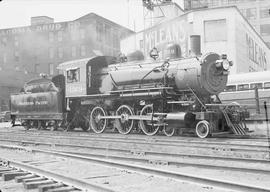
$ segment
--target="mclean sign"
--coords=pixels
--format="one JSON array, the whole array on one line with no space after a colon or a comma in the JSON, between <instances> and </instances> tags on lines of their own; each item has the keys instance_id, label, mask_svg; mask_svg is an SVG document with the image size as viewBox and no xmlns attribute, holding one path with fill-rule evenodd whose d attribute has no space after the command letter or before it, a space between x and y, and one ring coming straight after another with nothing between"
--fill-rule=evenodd
<instances>
[{"instance_id":1,"label":"mclean sign","mask_svg":"<svg viewBox=\"0 0 270 192\"><path fill-rule=\"evenodd\" d=\"M145 52L148 53L153 47L157 47L160 51L165 47L161 47L167 43L171 43L171 42L179 44L181 48L182 55L186 55L187 53L187 39L188 41L186 28L187 24L186 19L179 19L179 18L176 20L172 20L174 21L164 23L145 31L144 34L144 40Z\"/></svg>"},{"instance_id":2,"label":"mclean sign","mask_svg":"<svg viewBox=\"0 0 270 192\"><path fill-rule=\"evenodd\" d=\"M249 59L255 63L260 67L263 69L267 69L267 63L266 54L265 50L256 43L257 42L246 33L246 38L247 48L248 46L247 51Z\"/></svg>"}]
</instances>

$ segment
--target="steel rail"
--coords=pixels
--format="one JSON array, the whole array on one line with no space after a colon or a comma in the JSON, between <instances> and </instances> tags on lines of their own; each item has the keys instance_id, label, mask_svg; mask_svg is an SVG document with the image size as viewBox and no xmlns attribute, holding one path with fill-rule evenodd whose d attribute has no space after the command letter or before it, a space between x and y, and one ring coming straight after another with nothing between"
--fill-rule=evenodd
<instances>
[{"instance_id":1,"label":"steel rail","mask_svg":"<svg viewBox=\"0 0 270 192\"><path fill-rule=\"evenodd\" d=\"M228 142L228 139L232 139L229 141L245 141L249 142L253 141L260 142L265 142L267 145L267 138L242 138L242 139L231 137L223 138L225 137L207 138L202 140L202 139L195 137L186 137L180 136L176 137L153 136L151 137L143 135L136 135L132 134L128 135L123 135L116 133L111 133L95 134L83 132L68 132L69 136L70 134L74 135L72 137L88 138L92 138L99 137L97 138L120 139L133 139L145 141L146 140L152 141L167 142L190 142L203 144L206 143L212 143L216 144L220 143L228 145L235 145L232 143L225 143L221 141L225 141ZM58 136L62 136L66 132L56 131L52 132L48 132L48 130L26 130L28 131L24 131L24 133L20 133L16 132L16 134L23 134L26 132L30 133L34 135L41 135ZM0 133L10 133L12 132L4 131L0 131ZM212 140L216 139L220 140L217 142ZM139 137L136 138L135 136L141 136L138 138ZM249 144L248 144L248 146L254 146ZM245 145L247 144L242 144Z\"/></svg>"},{"instance_id":2,"label":"steel rail","mask_svg":"<svg viewBox=\"0 0 270 192\"><path fill-rule=\"evenodd\" d=\"M9 160L2 158L0 158L0 162L5 165L15 169L17 169L35 174L48 179L54 180L54 181L63 183L69 186L72 186L86 192L116 192L116 191L100 185L94 183L88 182L83 181L78 179L65 176L55 173L38 168L34 166L28 165L28 164L13 160Z\"/></svg>"},{"instance_id":3,"label":"steel rail","mask_svg":"<svg viewBox=\"0 0 270 192\"><path fill-rule=\"evenodd\" d=\"M169 157L180 157L200 159L207 159L214 160L212 159L219 160L228 161L232 161L236 162L237 161L241 162L260 163L265 163L270 164L269 160L262 159L248 158L241 158L222 156L201 155L193 154L178 153L158 152L154 151L138 150L126 149L112 148L96 146L75 145L71 144L64 144L52 143L38 142L32 141L12 140L8 140L8 139L4 141L19 143L23 144L32 144L36 146L39 145L43 145L55 147L70 147L84 149L82 148L93 150L102 150L106 151L125 152L129 153L134 151L137 152L141 152L145 154L143 155L151 155L155 156L157 155ZM1 148L5 145L0 145Z\"/></svg>"},{"instance_id":4,"label":"steel rail","mask_svg":"<svg viewBox=\"0 0 270 192\"><path fill-rule=\"evenodd\" d=\"M114 167L122 169L127 169L131 171L139 172L144 174L153 175L159 176L167 178L172 178L177 180L186 181L198 184L207 185L208 185L225 189L229 189L234 190L245 192L247 191L252 192L269 192L270 188L265 188L258 186L247 185L243 184L215 179L207 177L203 177L195 175L190 174L186 174L173 171L164 170L157 168L144 166L142 165L135 165L133 164L110 160L102 158L102 159L98 158L81 156L79 155L73 155L68 153L48 151L44 150L33 150L33 152L46 154L64 157L68 158L72 158L91 162L104 165L111 167Z\"/></svg>"},{"instance_id":5,"label":"steel rail","mask_svg":"<svg viewBox=\"0 0 270 192\"><path fill-rule=\"evenodd\" d=\"M78 152L59 150L53 150L51 151L62 153L66 153L78 155L86 157L90 156L91 157L96 157L101 158L112 159L136 162L141 162L146 163L151 162L159 164L164 164L180 166L191 166L201 168L214 169L243 172L258 173L270 174L270 170L262 169L249 168L243 167L227 166L223 164L221 165L216 165L204 163L195 163L183 162L175 160L167 159L169 160L160 159L156 159L152 158L152 159L147 158L144 156L132 157L128 157L121 155L105 154L101 154L85 152ZM213 159L225 161L231 161L229 160L243 162L243 160L242 159L232 158L226 158L213 156L191 155L181 154L178 156L184 157L200 159L208 159L213 160ZM23 147L15 146L0 145L1 148L16 149L27 150L33 152L39 152L43 150L39 149L36 149ZM266 160L249 159L246 161L254 163L264 163L269 166L270 162ZM108 149L102 148L107 152L108 152ZM157 155L160 153L154 153L153 154ZM164 155L161 152L162 156L166 156L168 155ZM124 151L126 150L122 150L120 151ZM119 151L121 150L116 150Z\"/></svg>"},{"instance_id":6,"label":"steel rail","mask_svg":"<svg viewBox=\"0 0 270 192\"><path fill-rule=\"evenodd\" d=\"M201 142L183 141L179 141L175 143L173 142L162 141L152 140L154 141L149 140L145 140L130 138L127 139L123 138L120 139L112 137L110 138L105 138L91 137L87 138L73 137L62 137L57 136L49 135L50 137L47 136L46 138L66 140L64 139L77 139L81 141L94 141L89 139L93 139L96 141L117 142L132 144L153 144L161 146L180 147L193 147L205 149L217 149L217 150L221 147L226 150L234 152L241 151L252 152L261 153L268 152L268 146L264 145L258 145L252 144L254 145L246 144L234 144L230 143L214 142ZM37 136L35 135L27 135L23 134L23 136L36 138ZM44 138L45 136L44 134L37 137L41 137ZM1 139L1 134L0 136L0 140L4 141L6 139ZM15 137L14 133L12 136ZM6 134L5 137L7 136ZM214 145L219 145L217 146Z\"/></svg>"},{"instance_id":7,"label":"steel rail","mask_svg":"<svg viewBox=\"0 0 270 192\"><path fill-rule=\"evenodd\" d=\"M251 173L270 174L270 170L262 169L257 169L241 167L242 168L237 167L221 165L204 164L200 163L196 163L182 162L170 160L150 159L144 158L140 156L137 158L133 157L129 157L113 155L102 154L88 153L77 152L58 150L54 150L55 152L66 153L88 157L88 156L102 158L120 160L125 160L135 162L142 162L146 163L151 162L158 164L164 165L164 164L180 166L189 166L201 168L213 169L217 170L234 171L242 172L246 173L249 172Z\"/></svg>"}]
</instances>

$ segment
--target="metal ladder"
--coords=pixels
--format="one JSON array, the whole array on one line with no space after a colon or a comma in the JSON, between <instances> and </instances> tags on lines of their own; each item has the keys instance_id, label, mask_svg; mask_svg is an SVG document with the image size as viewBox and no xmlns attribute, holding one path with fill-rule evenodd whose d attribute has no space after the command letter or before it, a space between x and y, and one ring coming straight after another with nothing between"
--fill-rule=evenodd
<instances>
[{"instance_id":1,"label":"metal ladder","mask_svg":"<svg viewBox=\"0 0 270 192\"><path fill-rule=\"evenodd\" d=\"M223 110L222 111L222 112L229 127L230 127L234 134L239 135L247 135L246 131L244 129L241 124L237 123L232 123L232 122L229 117L225 109Z\"/></svg>"}]
</instances>

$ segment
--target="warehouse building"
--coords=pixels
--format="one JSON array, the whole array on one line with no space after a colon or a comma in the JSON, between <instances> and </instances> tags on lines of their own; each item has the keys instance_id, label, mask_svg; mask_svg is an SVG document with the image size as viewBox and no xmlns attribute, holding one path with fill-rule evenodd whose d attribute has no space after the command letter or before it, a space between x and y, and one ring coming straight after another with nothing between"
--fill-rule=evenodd
<instances>
[{"instance_id":1,"label":"warehouse building","mask_svg":"<svg viewBox=\"0 0 270 192\"><path fill-rule=\"evenodd\" d=\"M10 93L19 91L25 81L37 76L41 73L45 73L50 75L54 75L58 74L57 68L58 64L66 61L95 56L96 55L106 55L117 56L120 51L120 40L134 32L111 21L93 13L90 13L73 21L61 22L54 22L54 19L46 16L32 17L30 26L5 29L0 29L0 111L8 110L8 102Z\"/></svg>"},{"instance_id":2,"label":"warehouse building","mask_svg":"<svg viewBox=\"0 0 270 192\"><path fill-rule=\"evenodd\" d=\"M270 69L270 53L269 49L264 41L235 6L227 7L203 9L192 10L172 19L165 20L161 23L137 33L121 41L121 50L126 54L139 50L143 52L145 56L149 55L149 51L155 46L159 51L161 56L164 55L164 50L169 43L177 43L181 49L182 57L186 57L190 56L190 36L195 35L199 35L201 38L201 50L202 54L209 52L216 52L220 54L227 54L229 59L233 61L234 65L231 69L231 73L241 73L253 71L262 71Z\"/></svg>"},{"instance_id":3,"label":"warehouse building","mask_svg":"<svg viewBox=\"0 0 270 192\"><path fill-rule=\"evenodd\" d=\"M268 46L269 48L270 46L270 11L269 13L270 7L270 1L268 0L184 0L184 7L185 11L198 9L199 8L211 8L216 7L235 6L239 9L242 14L262 37Z\"/></svg>"}]
</instances>

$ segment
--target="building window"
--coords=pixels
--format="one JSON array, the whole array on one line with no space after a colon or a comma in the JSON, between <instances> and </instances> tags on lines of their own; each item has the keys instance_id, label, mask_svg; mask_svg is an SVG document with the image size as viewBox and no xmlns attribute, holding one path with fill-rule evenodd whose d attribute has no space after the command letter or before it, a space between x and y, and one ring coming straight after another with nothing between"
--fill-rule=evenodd
<instances>
[{"instance_id":1,"label":"building window","mask_svg":"<svg viewBox=\"0 0 270 192\"><path fill-rule=\"evenodd\" d=\"M53 48L49 48L49 58L52 59L54 58L54 49Z\"/></svg>"},{"instance_id":2,"label":"building window","mask_svg":"<svg viewBox=\"0 0 270 192\"><path fill-rule=\"evenodd\" d=\"M236 4L240 2L239 0L228 0L228 4Z\"/></svg>"},{"instance_id":3,"label":"building window","mask_svg":"<svg viewBox=\"0 0 270 192\"><path fill-rule=\"evenodd\" d=\"M270 35L270 24L263 24L265 25L261 25L260 28L261 35L264 36Z\"/></svg>"},{"instance_id":4,"label":"building window","mask_svg":"<svg viewBox=\"0 0 270 192\"><path fill-rule=\"evenodd\" d=\"M248 8L250 9L246 9L246 17L249 21L251 19L256 19L256 16L257 12L256 8Z\"/></svg>"},{"instance_id":5,"label":"building window","mask_svg":"<svg viewBox=\"0 0 270 192\"><path fill-rule=\"evenodd\" d=\"M58 49L58 58L63 58L63 49L64 48L60 47Z\"/></svg>"},{"instance_id":6,"label":"building window","mask_svg":"<svg viewBox=\"0 0 270 192\"><path fill-rule=\"evenodd\" d=\"M210 0L209 3L209 7L218 6L219 5L219 1L221 0Z\"/></svg>"},{"instance_id":7,"label":"building window","mask_svg":"<svg viewBox=\"0 0 270 192\"><path fill-rule=\"evenodd\" d=\"M103 29L103 25L101 23L97 22L96 27L96 33L97 41L103 42L102 41Z\"/></svg>"},{"instance_id":8,"label":"building window","mask_svg":"<svg viewBox=\"0 0 270 192\"><path fill-rule=\"evenodd\" d=\"M86 54L86 48L83 44L81 47L81 56L85 56Z\"/></svg>"},{"instance_id":9,"label":"building window","mask_svg":"<svg viewBox=\"0 0 270 192\"><path fill-rule=\"evenodd\" d=\"M60 43L63 39L63 32L62 31L58 31L58 41L60 41Z\"/></svg>"},{"instance_id":10,"label":"building window","mask_svg":"<svg viewBox=\"0 0 270 192\"><path fill-rule=\"evenodd\" d=\"M119 48L119 41L118 32L116 29L113 33L113 47L115 48Z\"/></svg>"},{"instance_id":11,"label":"building window","mask_svg":"<svg viewBox=\"0 0 270 192\"><path fill-rule=\"evenodd\" d=\"M71 49L72 52L71 53L72 57L76 57L76 53L77 49L76 51L76 46L72 46L72 51Z\"/></svg>"},{"instance_id":12,"label":"building window","mask_svg":"<svg viewBox=\"0 0 270 192\"><path fill-rule=\"evenodd\" d=\"M14 46L17 47L19 46L18 36L14 36Z\"/></svg>"},{"instance_id":13,"label":"building window","mask_svg":"<svg viewBox=\"0 0 270 192\"><path fill-rule=\"evenodd\" d=\"M54 33L53 32L49 32L49 42L54 42Z\"/></svg>"},{"instance_id":14,"label":"building window","mask_svg":"<svg viewBox=\"0 0 270 192\"><path fill-rule=\"evenodd\" d=\"M109 25L105 25L105 42L108 46L109 45L111 44L110 40L111 42L111 27Z\"/></svg>"},{"instance_id":15,"label":"building window","mask_svg":"<svg viewBox=\"0 0 270 192\"><path fill-rule=\"evenodd\" d=\"M267 7L260 9L260 18L266 18L270 17L270 12L269 14L270 7L266 8Z\"/></svg>"},{"instance_id":16,"label":"building window","mask_svg":"<svg viewBox=\"0 0 270 192\"><path fill-rule=\"evenodd\" d=\"M226 41L227 39L227 30L226 19L222 19L220 20L214 20L204 21L204 26L205 42L211 42L222 41Z\"/></svg>"},{"instance_id":17,"label":"building window","mask_svg":"<svg viewBox=\"0 0 270 192\"><path fill-rule=\"evenodd\" d=\"M81 39L85 39L85 30L84 29L80 29L80 37Z\"/></svg>"},{"instance_id":18,"label":"building window","mask_svg":"<svg viewBox=\"0 0 270 192\"><path fill-rule=\"evenodd\" d=\"M17 51L14 52L14 57L15 61L17 61L18 63L19 59L19 52Z\"/></svg>"},{"instance_id":19,"label":"building window","mask_svg":"<svg viewBox=\"0 0 270 192\"><path fill-rule=\"evenodd\" d=\"M76 40L77 39L77 35L76 30L75 32L74 30L70 32L70 36L72 41Z\"/></svg>"},{"instance_id":20,"label":"building window","mask_svg":"<svg viewBox=\"0 0 270 192\"><path fill-rule=\"evenodd\" d=\"M270 42L266 42L267 45L270 50Z\"/></svg>"},{"instance_id":21,"label":"building window","mask_svg":"<svg viewBox=\"0 0 270 192\"><path fill-rule=\"evenodd\" d=\"M1 44L4 46L8 45L7 44L7 37L3 37L1 41Z\"/></svg>"},{"instance_id":22,"label":"building window","mask_svg":"<svg viewBox=\"0 0 270 192\"><path fill-rule=\"evenodd\" d=\"M39 64L35 64L34 67L34 72L37 73L39 72Z\"/></svg>"},{"instance_id":23,"label":"building window","mask_svg":"<svg viewBox=\"0 0 270 192\"><path fill-rule=\"evenodd\" d=\"M139 41L140 49L141 50L143 50L144 46L143 44L143 40L141 40Z\"/></svg>"},{"instance_id":24,"label":"building window","mask_svg":"<svg viewBox=\"0 0 270 192\"><path fill-rule=\"evenodd\" d=\"M54 75L54 64L53 63L49 63L49 75Z\"/></svg>"},{"instance_id":25,"label":"building window","mask_svg":"<svg viewBox=\"0 0 270 192\"><path fill-rule=\"evenodd\" d=\"M3 63L6 63L7 61L7 54L5 53L3 53Z\"/></svg>"}]
</instances>

